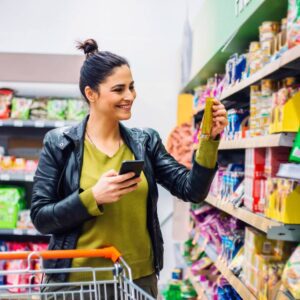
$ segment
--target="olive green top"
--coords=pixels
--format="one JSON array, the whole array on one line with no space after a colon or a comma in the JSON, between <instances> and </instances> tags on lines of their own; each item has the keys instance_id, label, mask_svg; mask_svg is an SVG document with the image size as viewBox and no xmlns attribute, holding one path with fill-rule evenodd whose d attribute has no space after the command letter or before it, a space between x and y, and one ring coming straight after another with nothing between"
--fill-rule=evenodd
<instances>
[{"instance_id":1,"label":"olive green top","mask_svg":"<svg viewBox=\"0 0 300 300\"><path fill-rule=\"evenodd\" d=\"M120 251L123 257L131 268L133 279L135 279L152 274L154 270L152 245L147 227L147 204L148 184L144 174L140 175L142 180L139 184L137 190L122 196L120 200L114 203L98 206L92 194L92 188L103 174L112 168L117 171L120 169L122 161L135 159L133 154L126 144L123 144L115 154L111 157L103 153L87 140L85 140L84 145L83 165L80 182L80 187L85 191L80 194L80 199L94 218L84 223L81 234L77 243L77 249L94 249L113 245ZM203 166L209 168L214 168L216 164L217 156L218 141L209 141L201 141L195 158L198 163ZM110 261L98 258L77 258L72 260L72 268L81 267L105 267L113 265ZM83 281L92 279L91 273L70 273L69 281ZM113 278L110 272L97 272L97 280L104 280Z\"/></svg>"}]
</instances>

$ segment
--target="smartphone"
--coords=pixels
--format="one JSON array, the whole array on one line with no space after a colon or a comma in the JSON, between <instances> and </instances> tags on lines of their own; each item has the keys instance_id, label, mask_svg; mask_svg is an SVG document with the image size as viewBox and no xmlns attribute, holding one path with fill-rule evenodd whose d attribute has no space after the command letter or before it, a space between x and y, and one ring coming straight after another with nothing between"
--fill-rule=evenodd
<instances>
[{"instance_id":1,"label":"smartphone","mask_svg":"<svg viewBox=\"0 0 300 300\"><path fill-rule=\"evenodd\" d=\"M139 177L143 169L144 163L144 161L142 160L130 160L126 161L123 161L121 167L120 172L119 170L119 175L125 174L130 172L134 172L135 174L136 175L132 178L136 178Z\"/></svg>"}]
</instances>

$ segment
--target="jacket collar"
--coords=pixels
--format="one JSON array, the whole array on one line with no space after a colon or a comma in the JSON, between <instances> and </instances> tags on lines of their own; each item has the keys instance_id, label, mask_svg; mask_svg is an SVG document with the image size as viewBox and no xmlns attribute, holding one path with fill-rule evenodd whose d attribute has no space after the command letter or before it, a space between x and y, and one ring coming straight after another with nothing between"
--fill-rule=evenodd
<instances>
[{"instance_id":1,"label":"jacket collar","mask_svg":"<svg viewBox=\"0 0 300 300\"><path fill-rule=\"evenodd\" d=\"M122 137L125 143L131 150L134 154L137 160L138 159L143 159L144 155L142 141L138 135L138 132L134 132L130 129L126 127L121 123L119 123L120 131ZM79 143L84 140L85 133L88 119L89 119L89 115L87 115L80 123L67 129L63 132L64 135L68 137L73 141L75 145Z\"/></svg>"}]
</instances>

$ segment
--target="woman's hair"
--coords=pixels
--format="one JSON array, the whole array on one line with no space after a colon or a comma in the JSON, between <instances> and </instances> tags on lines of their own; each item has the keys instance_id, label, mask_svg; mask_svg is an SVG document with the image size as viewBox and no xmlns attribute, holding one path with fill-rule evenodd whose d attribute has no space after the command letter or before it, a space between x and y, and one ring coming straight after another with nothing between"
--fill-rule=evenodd
<instances>
[{"instance_id":1,"label":"woman's hair","mask_svg":"<svg viewBox=\"0 0 300 300\"><path fill-rule=\"evenodd\" d=\"M77 48L84 51L86 58L81 68L80 73L79 87L82 94L87 101L89 104L89 102L85 94L85 87L88 86L93 90L97 91L98 85L106 80L108 76L112 75L115 68L124 65L130 67L128 61L122 57L107 51L99 51L98 46L96 41L92 39L89 39L83 42L78 42Z\"/></svg>"}]
</instances>

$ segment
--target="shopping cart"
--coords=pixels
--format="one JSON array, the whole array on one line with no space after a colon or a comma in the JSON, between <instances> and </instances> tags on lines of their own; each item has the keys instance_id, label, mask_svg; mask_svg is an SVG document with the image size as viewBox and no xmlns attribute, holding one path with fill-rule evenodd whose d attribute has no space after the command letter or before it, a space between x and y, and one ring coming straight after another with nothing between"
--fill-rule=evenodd
<instances>
[{"instance_id":1,"label":"shopping cart","mask_svg":"<svg viewBox=\"0 0 300 300\"><path fill-rule=\"evenodd\" d=\"M128 300L154 300L154 298L146 293L133 282L130 268L126 263L119 252L113 247L89 250L58 250L34 252L0 252L0 260L12 261L21 260L25 261L25 267L21 270L0 270L0 276L19 276L19 280L18 284L12 284L0 285L0 300L10 299L27 300L96 300L100 299L109 300L113 299ZM43 269L43 260L73 258L93 258L102 258L111 259L113 263L113 267L97 268L87 268ZM45 278L53 278L54 274L68 273L77 272L90 275L88 277L93 279L88 281L74 282L59 282L51 280L45 280ZM97 280L97 273L111 271L112 276L112 280ZM39 264L39 269L33 269L34 262Z\"/></svg>"}]
</instances>

